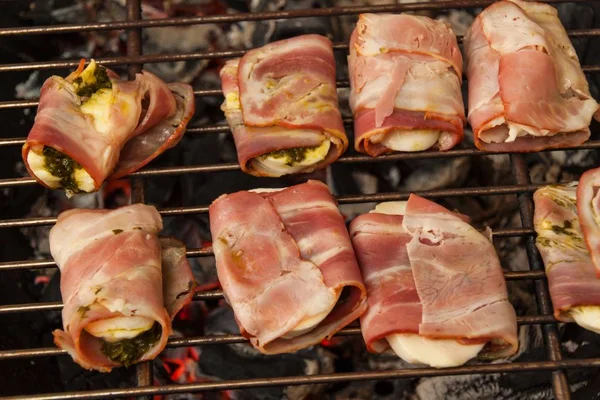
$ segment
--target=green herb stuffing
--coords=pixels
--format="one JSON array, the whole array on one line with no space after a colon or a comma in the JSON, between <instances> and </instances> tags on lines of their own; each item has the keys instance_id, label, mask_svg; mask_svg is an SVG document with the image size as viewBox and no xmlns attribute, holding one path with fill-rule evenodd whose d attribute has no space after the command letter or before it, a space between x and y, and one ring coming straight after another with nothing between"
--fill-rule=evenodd
<instances>
[{"instance_id":1,"label":"green herb stuffing","mask_svg":"<svg viewBox=\"0 0 600 400\"><path fill-rule=\"evenodd\" d=\"M124 231L121 229L116 229L112 230L115 235L122 233Z\"/></svg>"},{"instance_id":2,"label":"green herb stuffing","mask_svg":"<svg viewBox=\"0 0 600 400\"><path fill-rule=\"evenodd\" d=\"M96 92L101 89L112 89L112 84L107 73L106 68L101 66L97 66L94 70L93 75L93 82L88 83L83 81L83 79L81 76L77 78L73 81L77 88L76 92L78 96L85 97L90 97Z\"/></svg>"},{"instance_id":3,"label":"green herb stuffing","mask_svg":"<svg viewBox=\"0 0 600 400\"><path fill-rule=\"evenodd\" d=\"M83 318L85 318L85 314L90 310L90 306L82 306L78 308L78 313L82 315L80 316Z\"/></svg>"},{"instance_id":4,"label":"green herb stuffing","mask_svg":"<svg viewBox=\"0 0 600 400\"><path fill-rule=\"evenodd\" d=\"M286 158L285 164L288 166L292 166L296 163L302 162L305 158L308 151L315 150L318 146L312 147L303 147L288 149L284 149L271 152L261 156L262 159L265 159L269 157L277 158Z\"/></svg>"},{"instance_id":5,"label":"green herb stuffing","mask_svg":"<svg viewBox=\"0 0 600 400\"><path fill-rule=\"evenodd\" d=\"M155 322L152 328L131 339L125 339L115 342L111 342L101 339L101 352L105 355L112 361L123 365L127 367L135 363L159 341L162 333L162 326Z\"/></svg>"},{"instance_id":6,"label":"green herb stuffing","mask_svg":"<svg viewBox=\"0 0 600 400\"><path fill-rule=\"evenodd\" d=\"M78 185L73 175L74 171L82 168L81 165L68 156L51 147L45 146L42 152L44 157L44 166L48 172L57 177L60 178L60 186L75 193L79 192Z\"/></svg>"}]
</instances>

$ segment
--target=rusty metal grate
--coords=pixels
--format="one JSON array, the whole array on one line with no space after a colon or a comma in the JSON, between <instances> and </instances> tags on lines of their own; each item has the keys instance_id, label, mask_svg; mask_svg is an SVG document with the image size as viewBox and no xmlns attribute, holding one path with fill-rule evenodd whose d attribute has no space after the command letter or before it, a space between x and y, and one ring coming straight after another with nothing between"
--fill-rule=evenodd
<instances>
[{"instance_id":1,"label":"rusty metal grate","mask_svg":"<svg viewBox=\"0 0 600 400\"><path fill-rule=\"evenodd\" d=\"M566 360L562 359L556 321L553 316L543 265L535 246L532 193L541 186L530 182L528 168L523 155L510 155L515 185L421 191L416 193L429 198L469 196L517 195L522 226L494 231L494 237L524 237L530 269L523 271L505 271L506 280L534 280L539 315L518 317L519 325L538 324L542 326L546 349L546 361L480 364L444 369L423 368L383 371L340 373L335 374L240 380L173 385L152 386L151 361L137 365L137 387L129 388L21 396L15 398L38 399L95 399L154 395L261 387L342 382L364 380L413 378L452 375L547 371L552 374L552 384L555 398L562 400L570 399L569 385L565 373L566 369L600 367L600 358ZM494 2L487 0L460 0L420 3L281 11L194 17L141 20L141 0L127 0L127 21L0 29L0 36L56 34L71 32L122 29L127 30L127 56L97 59L105 65L127 65L130 78L141 69L143 63L236 57L242 55L243 51L219 51L173 54L141 55L141 32L142 28L261 20L350 15L366 12L395 12L484 7ZM132 195L134 202L144 202L144 179L159 176L239 170L238 164L225 164L144 169L133 174ZM360 155L346 155L337 161L343 163L364 163L490 155L475 149L458 149L442 153L432 152L387 155L376 158ZM246 340L239 335L217 335L169 340L168 347L199 346L238 343ZM0 362L6 362L10 359L61 356L67 352L56 348L38 348L34 349L16 349L0 351ZM407 200L409 193L399 192L337 197L340 204L397 200ZM64 61L0 65L0 72L74 67L79 61ZM60 310L63 304L54 303L14 304L0 306L0 314ZM0 262L0 271L36 269L57 267L52 260ZM0 229L54 224L56 217L0 220ZM160 209L161 216L208 213L208 206ZM228 128L222 124L188 129L188 134L210 134L228 132ZM37 107L37 101L0 101L0 109ZM35 184L34 180L29 178L0 179L0 188ZM600 29L582 29L568 31L570 37L600 37ZM188 257L212 257L210 248L187 249ZM194 300L218 299L223 297L222 291L196 293ZM18 146L24 143L24 138L0 139L0 146ZM197 90L195 96L223 96L219 90ZM349 326L336 335L360 335L360 328ZM600 149L600 141L592 141L572 149ZM600 73L600 65L587 65L582 68L589 73ZM347 43L338 43L333 46L336 51L348 51ZM348 80L338 82L338 87L348 87ZM545 3L561 3L561 0L550 0ZM345 119L345 124L351 124L353 120ZM573 0L570 2L583 2L588 0Z\"/></svg>"}]
</instances>

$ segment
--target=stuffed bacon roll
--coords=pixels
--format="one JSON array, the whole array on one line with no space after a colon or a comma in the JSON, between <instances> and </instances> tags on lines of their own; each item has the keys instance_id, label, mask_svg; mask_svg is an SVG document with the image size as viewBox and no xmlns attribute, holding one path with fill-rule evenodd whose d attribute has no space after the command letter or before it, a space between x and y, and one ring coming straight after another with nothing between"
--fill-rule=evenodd
<instances>
[{"instance_id":1,"label":"stuffed bacon roll","mask_svg":"<svg viewBox=\"0 0 600 400\"><path fill-rule=\"evenodd\" d=\"M438 205L412 194L408 202L381 203L372 212L357 217L352 223L350 229L353 243L367 289L368 308L361 318L361 330L369 351L380 353L391 347L396 354L407 362L440 367L458 366L475 357L490 359L511 356L518 349L516 318L514 310L508 301L505 282L496 252L490 240L468 224L465 216L453 213Z\"/></svg>"},{"instance_id":2,"label":"stuffed bacon roll","mask_svg":"<svg viewBox=\"0 0 600 400\"><path fill-rule=\"evenodd\" d=\"M598 278L584 239L580 224L583 224L584 216L580 210L578 217L577 206L583 183L583 178L578 189L577 184L557 186L547 186L537 190L534 195L535 209L534 224L537 235L536 244L544 261L548 284L554 310L554 314L557 319L564 322L574 322L585 328L600 333L600 282Z\"/></svg>"},{"instance_id":3,"label":"stuffed bacon roll","mask_svg":"<svg viewBox=\"0 0 600 400\"><path fill-rule=\"evenodd\" d=\"M257 349L266 354L272 354L295 351L318 343L323 339L329 337L360 316L366 309L365 290L344 221L326 185L315 180L306 183L275 191L244 191L219 197L209 208L210 224L218 275L225 297L233 309L241 332Z\"/></svg>"},{"instance_id":4,"label":"stuffed bacon roll","mask_svg":"<svg viewBox=\"0 0 600 400\"><path fill-rule=\"evenodd\" d=\"M242 58L228 61L220 73L225 100L222 107L234 137L240 166L244 172L258 176L276 177L289 174L308 173L331 164L346 150L348 143L338 105L336 86L336 69L331 40L319 35L304 35L268 44L261 48L249 51Z\"/></svg>"},{"instance_id":5,"label":"stuffed bacon roll","mask_svg":"<svg viewBox=\"0 0 600 400\"><path fill-rule=\"evenodd\" d=\"M124 366L155 358L163 349L171 332L171 319L193 296L194 279L186 258L184 245L173 239L159 239L157 234L162 228L162 219L154 207L137 204L114 210L102 210L80 209L67 211L59 215L57 223L50 232L50 242L51 252L61 271L61 292L64 305L62 316L64 330L54 330L54 339L57 346L67 351L75 361L84 368L107 372L115 367Z\"/></svg>"},{"instance_id":6,"label":"stuffed bacon roll","mask_svg":"<svg viewBox=\"0 0 600 400\"><path fill-rule=\"evenodd\" d=\"M599 106L590 94L589 87L575 51L560 20L556 9L546 4L513 0L496 2L483 11L475 20L464 40L469 91L469 121L473 129L476 146L482 150L524 152L572 146L585 142L590 136L589 124Z\"/></svg>"},{"instance_id":7,"label":"stuffed bacon roll","mask_svg":"<svg viewBox=\"0 0 600 400\"><path fill-rule=\"evenodd\" d=\"M374 156L393 151L411 152L432 149L449 150L462 140L465 117L461 88L462 76L462 58L455 35L445 23L422 16L382 14L361 14L350 41L349 71L351 87L350 104L354 114L355 147L357 151Z\"/></svg>"},{"instance_id":8,"label":"stuffed bacon roll","mask_svg":"<svg viewBox=\"0 0 600 400\"><path fill-rule=\"evenodd\" d=\"M137 170L180 141L194 112L195 104L192 88L186 84L176 83L168 85L152 74L145 71L137 75L134 81L122 81L115 73L99 65L93 59L86 68L83 59L78 69L65 78L54 76L47 79L42 87L39 106L35 121L22 150L22 156L31 176L44 186L53 189L64 188L68 195L79 192L90 192L98 190L106 179L115 179Z\"/></svg>"}]
</instances>

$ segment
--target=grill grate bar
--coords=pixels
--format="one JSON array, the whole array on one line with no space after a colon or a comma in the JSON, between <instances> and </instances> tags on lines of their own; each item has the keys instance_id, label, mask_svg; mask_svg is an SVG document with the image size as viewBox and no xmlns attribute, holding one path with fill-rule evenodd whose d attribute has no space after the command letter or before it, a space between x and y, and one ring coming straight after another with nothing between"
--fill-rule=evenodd
<instances>
[{"instance_id":1,"label":"grill grate bar","mask_svg":"<svg viewBox=\"0 0 600 400\"><path fill-rule=\"evenodd\" d=\"M560 342L556 324L549 324L542 326L543 334L549 359L553 361L560 361L562 358L560 347ZM522 192L517 195L523 228L533 228L533 203L531 193ZM550 299L547 283L541 279L534 282L535 286L536 299L538 304L538 311L543 314L553 314L553 309ZM527 164L523 155L511 155L511 162L514 176L517 183L527 185L531 183ZM568 383L564 371L554 371L552 374L552 381L555 398L558 400L568 400L571 398ZM525 239L526 248L529 264L531 269L537 271L544 271L544 267L541 262L540 257L535 244L535 236L527 236Z\"/></svg>"},{"instance_id":2,"label":"grill grate bar","mask_svg":"<svg viewBox=\"0 0 600 400\"><path fill-rule=\"evenodd\" d=\"M258 12L218 15L211 16L185 17L128 21L101 22L78 24L67 24L55 26L23 27L6 28L0 29L0 36L51 34L60 34L78 32L157 27L194 25L214 23L228 23L246 21L260 21L278 19L285 19L315 17L327 17L347 15L353 15L370 12L397 12L435 10L443 10L451 8L470 8L485 7L495 2L490 0L453 0L431 3L411 3L384 5L320 8L284 11ZM585 2L589 0L546 0L542 3L554 4L570 2L574 3Z\"/></svg>"},{"instance_id":3,"label":"grill grate bar","mask_svg":"<svg viewBox=\"0 0 600 400\"><path fill-rule=\"evenodd\" d=\"M428 151L417 153L397 153L380 156L375 158L364 155L348 155L340 157L336 162L343 163L369 163L431 159L448 158L470 156L484 156L510 154L507 152L496 152L496 153L481 151L475 148L465 149L449 150L444 152ZM200 173L230 171L235 171L240 170L239 163L223 163L203 165L143 169L127 176L132 177L142 176L146 177L159 176L178 175L190 173ZM35 179L28 177L10 178L0 179L0 188L32 185L36 184ZM580 145L567 148L555 149L548 149L543 151L552 151L575 150L596 149L600 148L600 140L595 140Z\"/></svg>"},{"instance_id":4,"label":"grill grate bar","mask_svg":"<svg viewBox=\"0 0 600 400\"><path fill-rule=\"evenodd\" d=\"M98 390L83 392L65 392L57 394L31 395L6 398L8 399L36 400L99 399L148 395L160 395L209 391L241 389L259 387L299 385L306 384L320 384L368 380L420 378L447 375L462 375L480 373L484 374L541 371L555 371L565 369L592 368L600 367L600 357L580 360L543 361L537 362L521 362L494 364L472 365L444 369L424 368L381 371L359 372L273 378L259 378L243 380L197 383L189 384L174 384L157 387L130 388Z\"/></svg>"},{"instance_id":5,"label":"grill grate bar","mask_svg":"<svg viewBox=\"0 0 600 400\"><path fill-rule=\"evenodd\" d=\"M0 315L22 312L49 311L58 311L63 309L63 302L47 302L43 303L39 302L37 303L28 303L5 305L0 305ZM537 280L545 278L545 273L542 271L504 271L505 279L514 281L519 280ZM224 298L222 290L212 290L214 291L199 292L194 295L194 300L212 300Z\"/></svg>"},{"instance_id":6,"label":"grill grate bar","mask_svg":"<svg viewBox=\"0 0 600 400\"><path fill-rule=\"evenodd\" d=\"M0 263L0 272L11 270L23 270L34 269L55 268L56 266L55 262L50 259L41 259L39 260L13 261ZM533 234L535 230L524 228L506 228L504 229L493 230L493 235L495 238L510 237L519 237ZM213 256L212 247L207 247L205 248L187 249L186 253L187 257L206 257Z\"/></svg>"},{"instance_id":7,"label":"grill grate bar","mask_svg":"<svg viewBox=\"0 0 600 400\"><path fill-rule=\"evenodd\" d=\"M465 188L440 189L421 191L367 194L339 196L337 198L338 203L342 204L407 200L410 194L414 193L424 197L434 198L447 197L476 196L505 195L533 192L544 184L528 184L526 185L515 185ZM0 228L8 228L38 226L53 225L56 221L56 217L35 217L18 219L0 220ZM160 216L190 215L188 214L203 214L208 212L208 206L198 206L194 207L180 207L159 209ZM531 229L529 226L525 229Z\"/></svg>"},{"instance_id":8,"label":"grill grate bar","mask_svg":"<svg viewBox=\"0 0 600 400\"><path fill-rule=\"evenodd\" d=\"M247 343L249 340L240 335L227 334L229 335L210 335L198 337L182 338L169 338L167 347L172 348L181 347L226 344ZM20 349L0 351L0 360L42 357L50 357L67 355L67 351L54 347L46 348ZM517 317L518 325L551 324L557 323L552 315L535 315L533 316L521 316ZM359 327L349 327L341 330L333 336L335 337L344 336L357 336L361 335L361 331Z\"/></svg>"}]
</instances>

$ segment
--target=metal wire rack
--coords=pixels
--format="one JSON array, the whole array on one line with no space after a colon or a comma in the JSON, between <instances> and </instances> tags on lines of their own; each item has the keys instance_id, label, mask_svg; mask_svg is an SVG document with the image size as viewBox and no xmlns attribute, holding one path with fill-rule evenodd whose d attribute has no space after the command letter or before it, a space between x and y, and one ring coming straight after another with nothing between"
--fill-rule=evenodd
<instances>
[{"instance_id":1,"label":"metal wire rack","mask_svg":"<svg viewBox=\"0 0 600 400\"><path fill-rule=\"evenodd\" d=\"M466 196L517 195L522 226L494 231L494 237L524 237L530 270L504 273L507 280L533 280L539 315L518 317L518 324L538 324L542 327L547 357L546 361L471 365L444 369L425 368L369 372L338 373L334 374L211 382L175 385L153 386L151 362L137 364L137 387L77 392L20 396L14 398L33 399L97 399L119 397L142 397L156 395L260 387L344 382L359 380L394 379L481 373L519 373L535 371L548 371L552 376L552 384L555 398L562 400L571 399L565 372L569 368L600 368L600 358L569 360L562 360L556 322L553 316L543 266L536 248L533 226L532 192L542 185L530 183L528 167L522 155L510 154L515 185L422 191L416 193L429 198ZM0 29L0 36L25 35L44 35L87 31L125 29L127 33L127 56L99 59L103 65L126 65L131 79L144 63L238 57L243 51L216 51L179 54L141 55L141 32L143 28L231 22L348 15L370 12L395 12L484 7L494 2L486 0L455 0L435 2L249 13L194 17L141 20L141 0L126 0L127 17L126 21ZM226 164L161 168L147 168L132 174L132 196L134 202L144 202L144 179L158 176L240 170L238 164ZM471 148L439 152L430 152L386 155L374 159L364 155L345 155L337 161L343 163L364 163L406 160L482 156L492 154ZM238 343L246 340L239 335L217 335L169 340L168 347L198 346ZM37 348L33 349L14 349L0 351L0 362L21 358L61 356L67 352L56 348ZM77 67L78 60L0 65L0 72ZM398 200L407 200L409 193L380 193L371 195L341 196L337 199L341 204ZM62 309L62 303L0 305L0 314L58 310ZM54 260L46 260L0 262L0 271L36 269L56 267ZM56 217L0 220L0 229L55 224ZM160 209L161 216L208 213L208 206ZM188 129L188 134L210 134L228 132L227 125L214 125ZM36 182L29 178L0 179L0 188L31 185ZM38 101L1 101L0 109L37 107ZM581 29L567 32L571 38L600 36L600 29ZM198 301L223 298L222 291L210 291L196 294L194 299ZM187 257L211 257L213 252L210 248L187 249ZM0 139L0 146L18 146L24 144L25 138ZM223 96L219 90L197 90L195 96ZM341 330L338 335L360 335L360 328L353 326ZM600 141L592 141L572 149L600 149ZM587 65L582 68L588 73L600 73L600 65ZM335 51L348 51L347 43L335 43ZM348 87L348 81L338 81L338 87ZM545 3L561 3L561 0L550 0ZM345 119L345 124L351 124L353 120ZM583 2L588 0L571 0L571 2Z\"/></svg>"}]
</instances>

